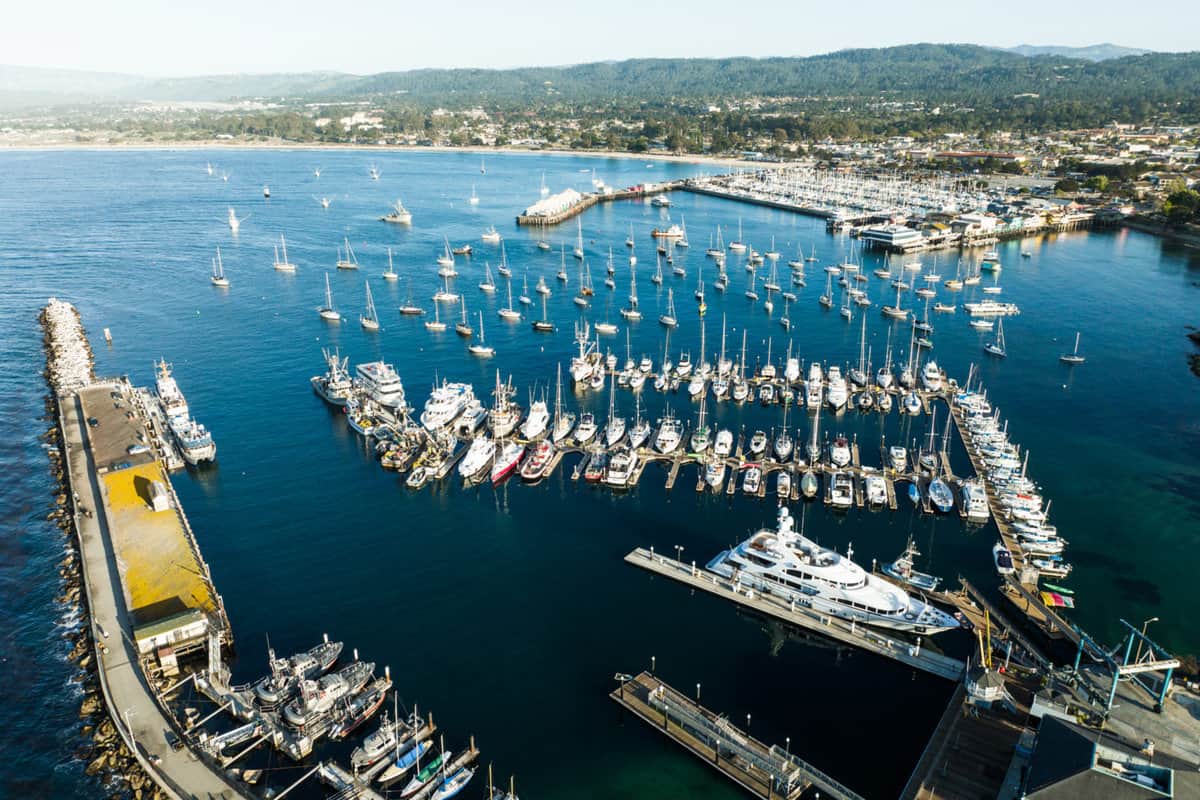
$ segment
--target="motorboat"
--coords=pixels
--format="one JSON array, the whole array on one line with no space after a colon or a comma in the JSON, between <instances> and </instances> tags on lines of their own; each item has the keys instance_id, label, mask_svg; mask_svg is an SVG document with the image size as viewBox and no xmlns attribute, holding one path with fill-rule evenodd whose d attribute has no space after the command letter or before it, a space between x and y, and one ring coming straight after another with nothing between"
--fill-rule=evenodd
<instances>
[{"instance_id":1,"label":"motorboat","mask_svg":"<svg viewBox=\"0 0 1200 800\"><path fill-rule=\"evenodd\" d=\"M920 555L911 537L904 552L894 561L883 565L882 571L893 578L923 591L936 591L941 579L936 576L916 570L914 566L914 558Z\"/></svg>"}]
</instances>

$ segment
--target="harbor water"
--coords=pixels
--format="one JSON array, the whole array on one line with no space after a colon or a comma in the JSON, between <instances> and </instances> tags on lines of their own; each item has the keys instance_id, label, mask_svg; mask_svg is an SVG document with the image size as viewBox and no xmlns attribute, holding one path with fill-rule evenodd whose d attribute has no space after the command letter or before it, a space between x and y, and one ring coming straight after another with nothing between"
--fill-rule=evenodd
<instances>
[{"instance_id":1,"label":"harbor water","mask_svg":"<svg viewBox=\"0 0 1200 800\"><path fill-rule=\"evenodd\" d=\"M706 350L713 360L726 319L728 354L735 359L746 331L748 365L785 356L855 366L864 312L873 364L883 363L890 328L894 363L906 359L910 330L879 315L895 291L871 274L881 256L862 254L871 307L848 321L818 305L827 265L848 259L855 240L827 234L820 219L675 191L669 210L633 200L598 205L579 218L595 294L586 310L573 304L580 277L573 220L548 232L550 251L537 249L538 230L515 227L514 216L537 199L543 171L550 189L591 189L592 172L615 188L712 172L713 166L544 155L488 156L485 176L473 154L296 150L33 151L0 153L0 268L2 539L0 602L8 690L0 710L5 755L28 766L0 779L0 797L92 797L98 792L79 757L79 701L61 633L76 620L55 601L64 537L46 518L54 494L43 445L43 357L36 313L50 295L76 303L96 353L96 372L151 385L153 360L166 358L195 415L217 438L218 463L173 479L238 636L234 680L247 681L266 671L266 636L280 654L308 648L325 632L390 670L403 703L431 711L455 751L474 733L485 760L529 798L734 798L740 793L609 701L613 673L654 669L766 742L782 744L867 797L897 795L953 689L940 679L792 632L624 564L623 555L640 545L701 563L775 518L775 500L696 494L694 466L667 493L665 467L650 465L636 490L618 495L572 481L573 455L542 485L463 488L457 476L415 493L380 465L341 417L312 393L307 379L322 371L321 347L337 347L353 364L382 358L397 366L411 404L422 405L435 379L467 380L486 401L497 374L511 375L523 406L532 393L553 402L555 366L574 354L573 323L611 319L621 330L601 347L634 357L662 358L667 287L673 287L679 323L669 349L700 359L701 320L693 294L704 271ZM938 300L960 303L957 314L933 314L933 358L961 382L973 363L1052 504L1051 518L1069 543L1077 621L1101 641L1116 641L1121 617L1136 625L1157 615L1149 634L1180 654L1200 652L1200 634L1187 618L1200 559L1200 380L1188 371L1188 325L1200 324L1200 256L1136 232L1092 231L1001 244L1000 299L1022 308L1005 322L1007 359L988 359L981 347L995 336L969 329L961 301L982 298L981 285L953 295L938 283ZM864 564L896 558L911 535L920 549L919 569L993 588L994 527L968 528L955 517L923 517L901 496L899 511L833 513L818 502L802 512L807 534ZM481 310L496 359L476 361L452 330L436 335L395 310L410 297L432 315L442 237L476 250L458 262L457 288L475 325ZM798 295L785 332L779 294L772 315L743 296L751 280L738 255L728 257L729 290L714 291L715 265L703 253L719 224L728 243L741 221L744 239L765 253L775 236L780 283ZM821 434L856 436L864 465L880 465L879 442L910 444L928 434L930 419L893 413L821 415ZM750 433L783 425L783 408L710 402L713 425ZM685 221L691 247L674 252L687 274L656 285L653 228ZM533 304L519 324L495 316L507 301L498 247L479 240L491 224L503 234L516 298L526 276ZM667 404L692 425L698 406L685 392L658 394L646 383L644 412L656 420ZM619 314L630 293L628 235L633 224L641 321L629 327ZM539 277L554 291L547 305L555 334L533 333L528 320L540 316ZM357 325L369 279L383 328L370 334ZM608 392L577 394L564 385L567 402L607 416ZM820 260L806 265L806 288L791 287L786 264L800 249ZM326 273L344 323L334 327L318 318ZM266 781L281 788L302 772L273 756ZM411 228L378 221L398 197L414 214ZM296 274L272 270L272 248L283 233ZM207 276L218 245L231 286L215 289ZM971 651L970 637L947 633L935 642L955 656ZM786 422L798 438L810 436L812 416L792 409ZM354 247L360 270L334 269L344 237ZM1086 365L1061 365L1078 329ZM941 253L935 266L944 281L956 272L956 254ZM476 289L489 262L499 290L489 297ZM615 263L615 292L603 286L610 245ZM633 394L617 389L618 411L633 416ZM968 474L966 455L954 444L954 471ZM388 246L400 280L384 283ZM235 237L226 222L229 206L243 221ZM564 247L568 284L556 281ZM481 781L464 796L485 796Z\"/></svg>"}]
</instances>

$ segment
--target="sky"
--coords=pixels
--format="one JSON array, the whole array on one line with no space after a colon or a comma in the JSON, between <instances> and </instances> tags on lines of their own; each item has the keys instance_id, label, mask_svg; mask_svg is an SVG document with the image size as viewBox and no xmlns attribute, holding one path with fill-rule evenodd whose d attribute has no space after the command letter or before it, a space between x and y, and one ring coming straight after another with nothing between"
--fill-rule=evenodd
<instances>
[{"instance_id":1,"label":"sky","mask_svg":"<svg viewBox=\"0 0 1200 800\"><path fill-rule=\"evenodd\" d=\"M1127 0L1027 5L963 0L918 0L912 3L859 0L852 4L806 0L687 0L561 0L557 3L506 3L493 0L261 0L185 2L178 0L16 0L7 4L0 22L0 63L162 76L262 72L340 71L360 74L427 67L505 67L568 64L642 57L799 56L857 47L879 47L917 42L968 42L1005 47L1025 43L1081 46L1104 42L1164 51L1200 50L1200 4L1183 0L1155 2L1152 14L1134 13Z\"/></svg>"}]
</instances>

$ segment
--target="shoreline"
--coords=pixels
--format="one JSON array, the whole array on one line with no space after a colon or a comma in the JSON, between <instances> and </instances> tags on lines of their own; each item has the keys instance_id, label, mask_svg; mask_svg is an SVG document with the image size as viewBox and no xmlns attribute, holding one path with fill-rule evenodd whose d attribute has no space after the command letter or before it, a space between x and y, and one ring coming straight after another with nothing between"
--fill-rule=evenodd
<instances>
[{"instance_id":1,"label":"shoreline","mask_svg":"<svg viewBox=\"0 0 1200 800\"><path fill-rule=\"evenodd\" d=\"M164 142L5 144L0 142L0 152L119 150L167 151L172 150L310 150L315 151L334 150L384 152L451 153L544 156L559 156L589 158L602 158L702 165L766 168L783 166L784 162L753 161L737 157L662 153L634 153L626 151L610 151L567 149L538 149L509 146L493 147L480 146L450 147L423 145L262 142L211 140Z\"/></svg>"}]
</instances>

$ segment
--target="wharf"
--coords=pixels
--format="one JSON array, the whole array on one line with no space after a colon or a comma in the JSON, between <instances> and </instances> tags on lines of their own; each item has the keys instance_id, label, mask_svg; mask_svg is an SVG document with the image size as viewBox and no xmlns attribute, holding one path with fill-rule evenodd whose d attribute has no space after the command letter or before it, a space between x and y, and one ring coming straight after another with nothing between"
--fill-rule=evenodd
<instances>
[{"instance_id":1,"label":"wharf","mask_svg":"<svg viewBox=\"0 0 1200 800\"><path fill-rule=\"evenodd\" d=\"M778 746L768 746L731 724L727 718L703 707L646 671L635 677L624 676L616 690L610 693L610 698L757 797L795 800L812 786L838 800L861 800L860 796L812 766Z\"/></svg>"},{"instance_id":2,"label":"wharf","mask_svg":"<svg viewBox=\"0 0 1200 800\"><path fill-rule=\"evenodd\" d=\"M896 661L949 680L957 680L964 674L965 666L963 662L923 646L919 637L914 644L898 632L886 635L881 631L824 614L794 602L786 602L779 598L745 589L713 573L698 569L694 565L671 559L646 549L637 548L624 557L627 563L712 594L763 614Z\"/></svg>"},{"instance_id":3,"label":"wharf","mask_svg":"<svg viewBox=\"0 0 1200 800\"><path fill-rule=\"evenodd\" d=\"M580 200L555 214L547 215L531 215L524 213L517 215L516 222L519 226L536 227L547 227L560 224L582 213L597 204L621 200L637 199L667 192L682 187L683 181L675 181L647 186L642 186L604 192L591 192L583 194Z\"/></svg>"},{"instance_id":4,"label":"wharf","mask_svg":"<svg viewBox=\"0 0 1200 800\"><path fill-rule=\"evenodd\" d=\"M217 766L189 747L173 750L163 732L179 730L146 671L132 635L136 622L119 572L120 556L114 541L118 533L108 511L102 480L110 476L114 458L129 458L126 450L138 415L116 404L128 400L126 383L118 381L95 383L88 378L67 386L57 384L62 391L55 396L74 531L78 541L87 613L95 644L95 666L103 699L115 730L147 776L168 797L244 798L242 790L228 781ZM194 543L180 511L179 524L172 535L182 538L181 558L204 573L200 581L217 616L207 619L227 635L229 627L202 561L189 548ZM56 329L47 325L49 366L52 377L73 365L55 363L61 354L88 350L81 327L75 341L55 340ZM162 466L148 454L141 454L142 467L165 477ZM85 422L90 416L97 420L96 426ZM85 405L85 396L94 402ZM171 502L179 503L171 492Z\"/></svg>"}]
</instances>

